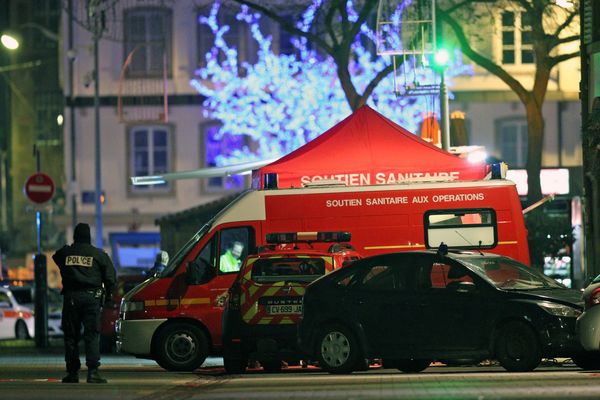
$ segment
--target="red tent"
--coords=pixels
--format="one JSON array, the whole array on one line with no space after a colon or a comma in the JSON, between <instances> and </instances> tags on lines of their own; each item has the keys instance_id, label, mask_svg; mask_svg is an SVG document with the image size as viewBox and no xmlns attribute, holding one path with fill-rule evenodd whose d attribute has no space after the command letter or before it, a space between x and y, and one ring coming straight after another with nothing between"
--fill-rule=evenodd
<instances>
[{"instance_id":1,"label":"red tent","mask_svg":"<svg viewBox=\"0 0 600 400\"><path fill-rule=\"evenodd\" d=\"M324 179L335 179L350 185L361 185L393 183L404 180L438 177L459 180L473 180L482 179L486 173L485 163L474 164L449 153L427 142L391 121L368 106L363 106L348 117L315 139L276 161L253 172L253 188L263 188L266 174L277 173L278 188L301 187L307 183Z\"/></svg>"}]
</instances>

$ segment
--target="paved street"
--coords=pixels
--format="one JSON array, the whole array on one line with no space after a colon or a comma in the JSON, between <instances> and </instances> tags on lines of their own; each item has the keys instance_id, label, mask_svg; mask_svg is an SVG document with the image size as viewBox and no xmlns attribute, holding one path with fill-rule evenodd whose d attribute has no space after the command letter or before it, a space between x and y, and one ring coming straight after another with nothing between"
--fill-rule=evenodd
<instances>
[{"instance_id":1,"label":"paved street","mask_svg":"<svg viewBox=\"0 0 600 400\"><path fill-rule=\"evenodd\" d=\"M61 355L57 348L39 355L35 350L17 351L0 347L0 392L2 400L71 399L117 399L121 400L198 399L207 400L282 399L468 399L596 399L600 390L600 371L583 372L567 360L546 362L533 373L508 373L496 365L464 367L448 367L437 364L418 374L405 374L389 369L373 368L369 371L347 375L329 375L315 368L289 368L278 374L266 374L257 368L244 375L229 376L224 374L221 358L209 358L202 368L193 373L180 373L166 372L153 362L120 355L103 355L101 372L110 382L106 385L85 384L85 369L80 374L82 384L60 384L64 369Z\"/></svg>"}]
</instances>

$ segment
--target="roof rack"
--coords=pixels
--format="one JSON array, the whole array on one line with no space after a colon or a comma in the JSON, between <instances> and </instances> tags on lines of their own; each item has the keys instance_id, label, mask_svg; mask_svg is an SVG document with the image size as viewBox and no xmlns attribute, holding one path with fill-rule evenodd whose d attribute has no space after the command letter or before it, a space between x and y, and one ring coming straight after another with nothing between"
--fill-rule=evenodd
<instances>
[{"instance_id":1,"label":"roof rack","mask_svg":"<svg viewBox=\"0 0 600 400\"><path fill-rule=\"evenodd\" d=\"M304 183L304 187L308 188L313 187L336 186L347 186L347 184L341 181L333 179L319 179L321 180L316 180L312 182Z\"/></svg>"}]
</instances>

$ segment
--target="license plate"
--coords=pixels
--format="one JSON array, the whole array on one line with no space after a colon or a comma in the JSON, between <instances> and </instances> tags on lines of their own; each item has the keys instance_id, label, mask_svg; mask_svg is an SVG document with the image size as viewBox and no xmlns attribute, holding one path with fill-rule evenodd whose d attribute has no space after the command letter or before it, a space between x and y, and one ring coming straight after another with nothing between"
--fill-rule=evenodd
<instances>
[{"instance_id":1,"label":"license plate","mask_svg":"<svg viewBox=\"0 0 600 400\"><path fill-rule=\"evenodd\" d=\"M265 305L267 314L273 315L288 314L302 314L302 304L291 304L287 305L283 304L281 305Z\"/></svg>"}]
</instances>

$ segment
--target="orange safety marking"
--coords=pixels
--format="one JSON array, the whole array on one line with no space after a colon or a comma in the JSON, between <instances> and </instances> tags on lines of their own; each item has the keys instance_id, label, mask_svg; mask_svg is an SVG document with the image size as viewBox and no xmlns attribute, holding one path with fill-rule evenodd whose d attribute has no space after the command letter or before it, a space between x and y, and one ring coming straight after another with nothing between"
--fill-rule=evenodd
<instances>
[{"instance_id":1,"label":"orange safety marking","mask_svg":"<svg viewBox=\"0 0 600 400\"><path fill-rule=\"evenodd\" d=\"M397 245L377 246L365 246L364 249L367 250L373 250L392 249L402 249L421 248L425 248L425 245L419 244L415 244L413 245Z\"/></svg>"},{"instance_id":2,"label":"orange safety marking","mask_svg":"<svg viewBox=\"0 0 600 400\"><path fill-rule=\"evenodd\" d=\"M180 300L178 299L161 299L145 300L144 303L145 307L168 306L192 305L196 305L209 304L211 299L207 297L201 297L199 298L184 298Z\"/></svg>"}]
</instances>

